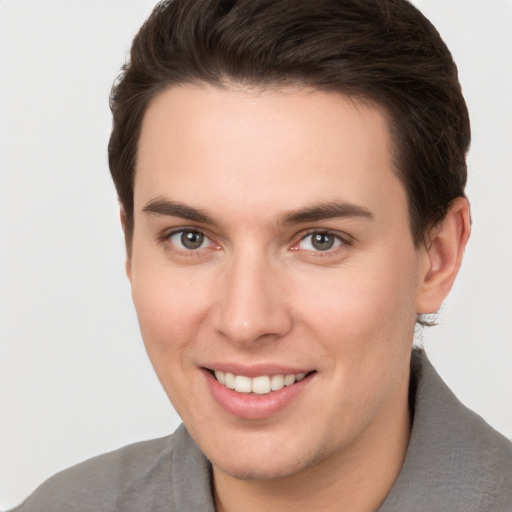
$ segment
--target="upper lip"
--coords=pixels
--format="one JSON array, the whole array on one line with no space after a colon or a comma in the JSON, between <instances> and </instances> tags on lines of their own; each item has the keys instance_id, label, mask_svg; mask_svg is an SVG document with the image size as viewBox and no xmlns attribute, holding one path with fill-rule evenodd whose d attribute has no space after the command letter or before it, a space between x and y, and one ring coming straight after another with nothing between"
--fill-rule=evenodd
<instances>
[{"instance_id":1,"label":"upper lip","mask_svg":"<svg viewBox=\"0 0 512 512\"><path fill-rule=\"evenodd\" d=\"M206 370L228 372L235 375L239 375L253 378L265 375L271 376L276 375L284 375L306 373L310 373L314 369L298 366L294 366L275 364L262 364L246 365L235 363L223 362L202 365Z\"/></svg>"}]
</instances>

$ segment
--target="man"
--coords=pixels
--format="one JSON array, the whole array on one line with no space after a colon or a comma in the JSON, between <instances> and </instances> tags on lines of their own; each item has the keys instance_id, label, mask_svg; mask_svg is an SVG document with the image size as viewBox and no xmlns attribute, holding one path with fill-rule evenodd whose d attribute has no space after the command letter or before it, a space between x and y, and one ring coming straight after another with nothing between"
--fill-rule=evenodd
<instances>
[{"instance_id":1,"label":"man","mask_svg":"<svg viewBox=\"0 0 512 512\"><path fill-rule=\"evenodd\" d=\"M450 54L434 28L418 11L404 1L257 1L221 2L183 0L159 4L134 41L130 61L112 94L114 124L109 148L110 166L120 201L127 251L127 270L146 348L158 376L185 425L170 437L129 447L67 470L45 483L19 510L364 510L511 510L512 449L511 444L458 402L440 380L421 351L412 351L414 327L439 308L456 278L470 230L469 206L464 194L469 127L467 112Z\"/></svg>"}]
</instances>

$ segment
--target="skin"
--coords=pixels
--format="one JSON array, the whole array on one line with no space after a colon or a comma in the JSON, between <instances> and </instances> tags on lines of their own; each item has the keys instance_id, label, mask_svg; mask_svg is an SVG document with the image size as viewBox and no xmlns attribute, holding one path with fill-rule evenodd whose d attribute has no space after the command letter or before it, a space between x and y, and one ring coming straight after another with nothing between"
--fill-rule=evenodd
<instances>
[{"instance_id":1,"label":"skin","mask_svg":"<svg viewBox=\"0 0 512 512\"><path fill-rule=\"evenodd\" d=\"M383 501L399 473L411 429L407 401L411 348L417 312L435 312L452 286L469 233L469 208L464 198L455 200L443 224L432 231L428 246L415 247L410 233L406 193L395 172L385 113L376 105L359 103L339 94L294 88L256 91L230 85L222 88L186 84L158 94L146 112L141 132L134 190L135 224L127 271L145 345L159 379L193 438L212 462L216 510L337 510L341 499L349 510L375 510ZM274 414L259 419L241 418L225 410L212 396L207 370L231 363L249 372L272 367L303 369L309 372L296 396ZM187 250L180 236L187 230L204 235L202 246ZM311 232L332 236L333 248L319 251L312 243ZM318 205L339 205L336 215L318 215ZM316 208L317 216L303 214Z\"/></svg>"}]
</instances>

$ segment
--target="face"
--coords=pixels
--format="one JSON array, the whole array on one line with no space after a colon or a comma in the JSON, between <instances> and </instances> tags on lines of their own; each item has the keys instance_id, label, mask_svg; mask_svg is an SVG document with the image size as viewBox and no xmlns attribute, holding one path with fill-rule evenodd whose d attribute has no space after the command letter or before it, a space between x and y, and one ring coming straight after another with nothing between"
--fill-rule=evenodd
<instances>
[{"instance_id":1,"label":"face","mask_svg":"<svg viewBox=\"0 0 512 512\"><path fill-rule=\"evenodd\" d=\"M187 85L169 89L156 97L146 113L140 139L134 192L135 222L132 251L127 267L144 342L160 381L190 433L218 471L240 478L275 478L293 475L333 460L342 460L397 426L406 409L411 346L426 257L422 249L416 249L411 238L405 190L395 174L385 114L378 108L332 93L294 89L263 91Z\"/></svg>"}]
</instances>

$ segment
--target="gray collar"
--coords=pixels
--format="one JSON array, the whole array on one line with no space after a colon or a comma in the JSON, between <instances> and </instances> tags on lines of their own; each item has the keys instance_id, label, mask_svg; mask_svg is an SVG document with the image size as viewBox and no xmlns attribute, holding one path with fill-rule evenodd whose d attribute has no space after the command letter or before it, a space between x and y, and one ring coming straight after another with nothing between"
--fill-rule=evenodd
<instances>
[{"instance_id":1,"label":"gray collar","mask_svg":"<svg viewBox=\"0 0 512 512\"><path fill-rule=\"evenodd\" d=\"M497 511L512 512L512 445L508 440L496 432L476 414L461 404L437 373L422 350L413 350L411 364L411 389L414 396L414 416L412 434L404 463L398 478L378 512L416 511L421 512L444 511Z\"/></svg>"}]
</instances>

